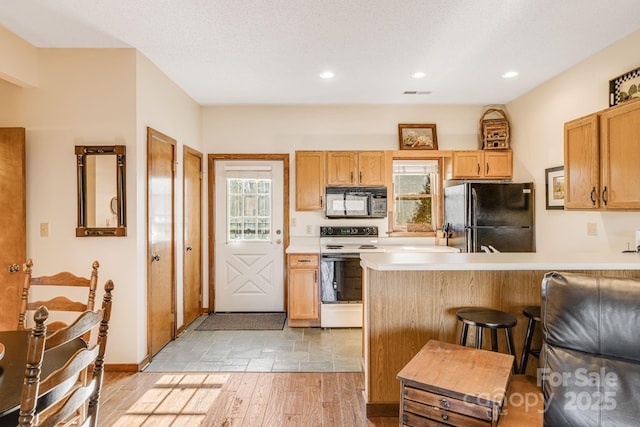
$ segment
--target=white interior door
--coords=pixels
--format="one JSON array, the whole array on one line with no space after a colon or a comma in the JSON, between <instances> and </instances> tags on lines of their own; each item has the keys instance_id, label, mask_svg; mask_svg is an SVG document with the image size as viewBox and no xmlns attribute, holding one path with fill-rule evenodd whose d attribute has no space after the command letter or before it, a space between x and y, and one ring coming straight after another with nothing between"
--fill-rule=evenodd
<instances>
[{"instance_id":1,"label":"white interior door","mask_svg":"<svg viewBox=\"0 0 640 427\"><path fill-rule=\"evenodd\" d=\"M277 312L284 311L284 289L283 204L283 161L215 160L215 312Z\"/></svg>"}]
</instances>

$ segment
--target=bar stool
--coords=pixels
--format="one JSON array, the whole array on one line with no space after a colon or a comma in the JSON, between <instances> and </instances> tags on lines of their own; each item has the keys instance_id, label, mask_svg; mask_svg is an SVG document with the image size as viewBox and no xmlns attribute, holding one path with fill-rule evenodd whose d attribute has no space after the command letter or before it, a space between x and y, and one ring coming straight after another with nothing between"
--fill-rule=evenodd
<instances>
[{"instance_id":1,"label":"bar stool","mask_svg":"<svg viewBox=\"0 0 640 427\"><path fill-rule=\"evenodd\" d=\"M540 349L531 349L531 346L535 329L537 323L541 321L541 306L528 306L523 309L524 316L528 318L528 325L525 337L525 340L523 348L519 373L524 374L526 370L529 354L539 359Z\"/></svg>"},{"instance_id":2,"label":"bar stool","mask_svg":"<svg viewBox=\"0 0 640 427\"><path fill-rule=\"evenodd\" d=\"M505 329L507 347L508 353L514 356L513 372L518 372L517 359L511 330L517 323L516 317L509 313L497 310L486 308L465 308L457 311L456 316L461 321L463 326L461 336L460 345L466 346L468 331L470 326L476 327L476 348L482 349L482 333L484 328L490 329L491 333L491 343L492 351L498 352L498 348L497 329Z\"/></svg>"}]
</instances>

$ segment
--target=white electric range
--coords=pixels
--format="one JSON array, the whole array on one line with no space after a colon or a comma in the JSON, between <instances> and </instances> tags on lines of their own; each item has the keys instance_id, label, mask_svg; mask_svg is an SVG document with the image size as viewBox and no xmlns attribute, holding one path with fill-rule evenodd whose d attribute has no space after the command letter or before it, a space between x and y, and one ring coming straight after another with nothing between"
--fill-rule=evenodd
<instances>
[{"instance_id":1,"label":"white electric range","mask_svg":"<svg viewBox=\"0 0 640 427\"><path fill-rule=\"evenodd\" d=\"M360 252L384 252L384 249L378 247L378 228L374 226L333 226L331 227L320 227L320 233L321 261L320 265L321 275L321 327L362 327L362 270L360 266Z\"/></svg>"}]
</instances>

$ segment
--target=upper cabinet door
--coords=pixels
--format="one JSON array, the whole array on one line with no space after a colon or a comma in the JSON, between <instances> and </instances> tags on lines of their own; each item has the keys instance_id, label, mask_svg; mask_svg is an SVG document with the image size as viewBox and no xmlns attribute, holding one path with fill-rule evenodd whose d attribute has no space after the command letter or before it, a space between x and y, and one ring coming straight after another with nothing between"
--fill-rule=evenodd
<instances>
[{"instance_id":1,"label":"upper cabinet door","mask_svg":"<svg viewBox=\"0 0 640 427\"><path fill-rule=\"evenodd\" d=\"M599 121L598 114L593 114L588 116L565 123L564 128L564 143L565 197L564 203L565 209L598 209L600 205L600 185L599 178L600 172L599 137Z\"/></svg>"},{"instance_id":2,"label":"upper cabinet door","mask_svg":"<svg viewBox=\"0 0 640 427\"><path fill-rule=\"evenodd\" d=\"M512 166L512 150L484 150L484 178L505 178L512 177L513 173Z\"/></svg>"},{"instance_id":3,"label":"upper cabinet door","mask_svg":"<svg viewBox=\"0 0 640 427\"><path fill-rule=\"evenodd\" d=\"M383 151L364 151L358 153L358 157L357 161L358 167L358 183L361 185L381 186L385 184L385 157Z\"/></svg>"},{"instance_id":4,"label":"upper cabinet door","mask_svg":"<svg viewBox=\"0 0 640 427\"><path fill-rule=\"evenodd\" d=\"M332 185L339 186L357 185L356 168L356 153L348 151L333 151L331 152L327 152L327 185L332 186Z\"/></svg>"},{"instance_id":5,"label":"upper cabinet door","mask_svg":"<svg viewBox=\"0 0 640 427\"><path fill-rule=\"evenodd\" d=\"M324 210L325 172L325 153L322 151L296 151L296 168L295 172L296 180L296 210L301 211L320 211Z\"/></svg>"},{"instance_id":6,"label":"upper cabinet door","mask_svg":"<svg viewBox=\"0 0 640 427\"><path fill-rule=\"evenodd\" d=\"M600 151L602 176L602 187L600 191L600 203L604 209L631 209L636 210L640 209L640 149L640 101L634 101L605 111L601 115Z\"/></svg>"},{"instance_id":7,"label":"upper cabinet door","mask_svg":"<svg viewBox=\"0 0 640 427\"><path fill-rule=\"evenodd\" d=\"M483 170L483 152L478 150L463 150L461 151L455 151L452 153L453 167L452 178L478 178L482 176Z\"/></svg>"}]
</instances>

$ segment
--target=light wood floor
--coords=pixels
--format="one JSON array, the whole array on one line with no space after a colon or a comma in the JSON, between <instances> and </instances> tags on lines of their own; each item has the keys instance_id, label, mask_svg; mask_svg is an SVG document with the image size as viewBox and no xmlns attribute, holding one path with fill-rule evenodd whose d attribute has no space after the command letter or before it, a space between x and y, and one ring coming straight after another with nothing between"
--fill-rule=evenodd
<instances>
[{"instance_id":1,"label":"light wood floor","mask_svg":"<svg viewBox=\"0 0 640 427\"><path fill-rule=\"evenodd\" d=\"M210 373L126 373L106 372L99 413L99 426L144 426L279 426L370 426L385 427L398 425L398 418L366 418L363 391L363 373Z\"/></svg>"}]
</instances>

